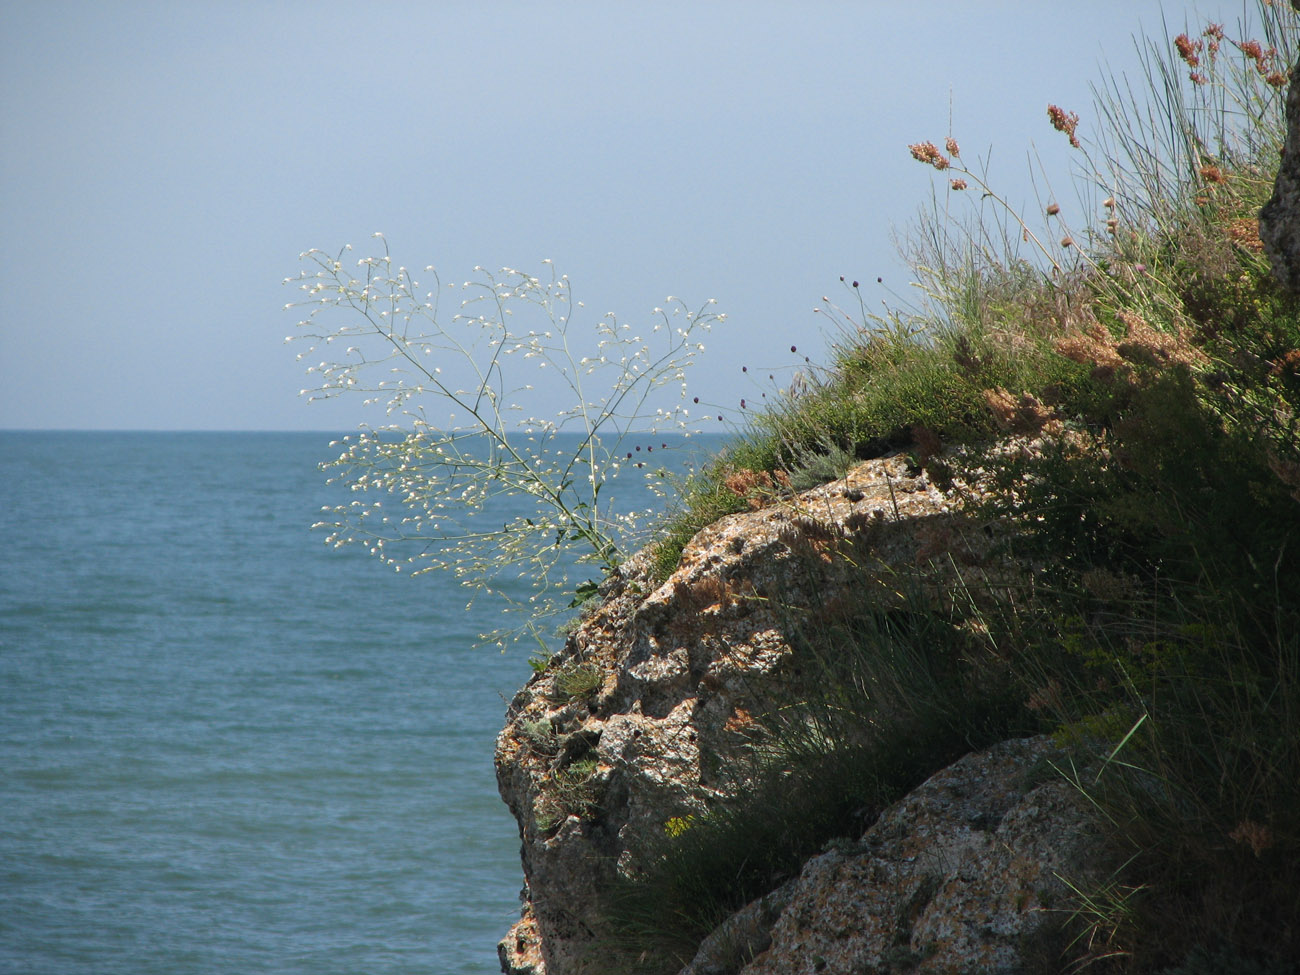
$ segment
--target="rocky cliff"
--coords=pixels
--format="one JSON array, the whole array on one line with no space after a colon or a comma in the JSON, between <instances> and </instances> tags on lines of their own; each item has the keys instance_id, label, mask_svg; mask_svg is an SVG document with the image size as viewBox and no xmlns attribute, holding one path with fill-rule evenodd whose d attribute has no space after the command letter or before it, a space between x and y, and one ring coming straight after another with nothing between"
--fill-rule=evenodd
<instances>
[{"instance_id":1,"label":"rocky cliff","mask_svg":"<svg viewBox=\"0 0 1300 975\"><path fill-rule=\"evenodd\" d=\"M988 553L998 531L965 513L971 490L939 485L900 455L868 461L841 480L798 495L754 497L755 510L725 518L696 535L668 581L652 584L647 558L634 559L604 586L600 603L573 631L561 653L513 699L495 754L500 793L519 823L525 881L523 916L500 944L503 972L558 975L609 971L607 946L620 940L608 907L621 878L635 877L666 832L746 792L754 753L769 736L770 717L821 679L794 633L810 616L834 614L842 601L892 611L902 606L904 585L924 588L926 600L951 608L998 575ZM1058 775L1033 781L1052 751L1044 740L1012 741L958 761L835 845L706 937L685 972L1016 971L1064 893L1062 877L1079 870L1087 858L1082 811Z\"/></svg>"}]
</instances>

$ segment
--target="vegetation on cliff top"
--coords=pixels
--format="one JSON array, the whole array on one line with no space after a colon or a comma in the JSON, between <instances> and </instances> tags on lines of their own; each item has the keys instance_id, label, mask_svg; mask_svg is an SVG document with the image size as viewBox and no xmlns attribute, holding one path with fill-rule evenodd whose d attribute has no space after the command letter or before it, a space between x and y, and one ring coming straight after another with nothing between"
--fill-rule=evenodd
<instances>
[{"instance_id":1,"label":"vegetation on cliff top","mask_svg":"<svg viewBox=\"0 0 1300 975\"><path fill-rule=\"evenodd\" d=\"M954 137L910 146L913 157L939 172L940 191L907 244L923 303L878 317L843 313L831 363L756 418L752 429L690 486L655 552L664 577L699 526L838 474L857 460L901 448L939 486L982 485L970 501L983 519L1013 524L1000 564L1024 566L1021 577L971 601L961 617L918 594L911 611L927 624L928 642L905 653L878 613L822 626L824 644L860 650L833 686L841 747L824 747L801 768L817 782L792 790L787 777L666 837L663 852L624 893L620 907L636 968L669 970L694 935L771 884L867 808L878 809L961 746L1036 727L1079 750L1078 766L1063 769L1092 803L1108 835L1112 876L1061 914L1059 953L1050 969L1129 972L1282 971L1300 954L1300 301L1276 287L1259 239L1257 213L1270 194L1283 139L1283 104L1298 28L1293 10L1261 0L1253 31L1209 24L1145 46L1145 90L1113 78L1098 88L1093 139L1074 113L1049 104L1047 122L1078 152L1079 223L1052 197L1032 219L1011 209ZM938 695L912 687L956 626L985 635L982 655L963 643L963 671L937 675ZM886 671L894 688L912 688L915 709L879 697ZM804 715L827 714L825 701L808 701ZM963 693L941 693L955 679Z\"/></svg>"}]
</instances>

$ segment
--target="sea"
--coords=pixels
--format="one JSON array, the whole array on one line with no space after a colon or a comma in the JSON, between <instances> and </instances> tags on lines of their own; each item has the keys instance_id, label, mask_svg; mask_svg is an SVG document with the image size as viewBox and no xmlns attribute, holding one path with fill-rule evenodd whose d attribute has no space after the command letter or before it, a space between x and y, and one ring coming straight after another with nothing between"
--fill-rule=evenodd
<instances>
[{"instance_id":1,"label":"sea","mask_svg":"<svg viewBox=\"0 0 1300 975\"><path fill-rule=\"evenodd\" d=\"M498 607L483 598L467 607L468 592L446 574L398 575L358 546L330 547L311 525L342 493L317 467L338 453L320 433L0 432L0 972L26 975L240 973L480 975L499 971L495 945L518 916L521 875L517 826L497 795L492 757L508 700L530 675L527 645L505 651L478 645L478 635L496 627ZM637 478L623 478L613 487L637 506L647 502Z\"/></svg>"}]
</instances>

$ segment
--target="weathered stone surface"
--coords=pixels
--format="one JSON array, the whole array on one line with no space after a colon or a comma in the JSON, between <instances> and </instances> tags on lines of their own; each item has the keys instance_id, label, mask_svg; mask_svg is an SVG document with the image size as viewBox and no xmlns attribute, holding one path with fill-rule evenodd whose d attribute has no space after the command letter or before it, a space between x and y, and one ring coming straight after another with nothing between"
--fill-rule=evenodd
<instances>
[{"instance_id":1,"label":"weathered stone surface","mask_svg":"<svg viewBox=\"0 0 1300 975\"><path fill-rule=\"evenodd\" d=\"M1277 280L1290 291L1300 291L1300 86L1296 83L1300 76L1300 61L1292 70L1286 105L1287 130L1280 167L1273 194L1260 212L1260 235Z\"/></svg>"},{"instance_id":2,"label":"weathered stone surface","mask_svg":"<svg viewBox=\"0 0 1300 975\"><path fill-rule=\"evenodd\" d=\"M1098 843L1079 793L1054 773L1037 774L1054 750L1047 738L1008 741L963 759L934 776L899 803L889 808L856 844L843 844L809 861L794 884L781 892L790 901L770 930L770 946L740 971L740 975L853 975L890 972L937 973L964 972L1011 975L1025 970L1026 952L1037 950L1034 936L1061 915L1070 893L1061 877L1084 880L1101 865L1092 860ZM681 975L706 975L698 961Z\"/></svg>"},{"instance_id":3,"label":"weathered stone surface","mask_svg":"<svg viewBox=\"0 0 1300 975\"><path fill-rule=\"evenodd\" d=\"M633 870L646 837L661 836L669 818L689 815L741 786L728 771L743 764L733 760L752 744L764 703L758 696L773 676L789 677L793 652L783 631L790 605L808 605L837 586L877 587L883 603L895 597L898 567L963 548L951 526L955 500L909 470L903 457L869 461L846 478L754 512L730 516L701 531L684 552L680 567L662 586L651 586L644 559L633 559L607 588L601 606L579 625L545 673L535 676L513 701L496 747L499 792L519 822L528 898L523 918L501 944L502 963L513 973L562 975L602 969L589 953L601 930L601 897L619 872ZM600 687L572 697L562 688L578 667L597 668ZM835 546L849 541L870 555L853 565L831 556Z\"/></svg>"},{"instance_id":4,"label":"weathered stone surface","mask_svg":"<svg viewBox=\"0 0 1300 975\"><path fill-rule=\"evenodd\" d=\"M504 975L530 975L544 971L536 922L531 913L531 907L526 907L521 918L512 928L508 935L498 945L498 954L501 966L501 970Z\"/></svg>"}]
</instances>

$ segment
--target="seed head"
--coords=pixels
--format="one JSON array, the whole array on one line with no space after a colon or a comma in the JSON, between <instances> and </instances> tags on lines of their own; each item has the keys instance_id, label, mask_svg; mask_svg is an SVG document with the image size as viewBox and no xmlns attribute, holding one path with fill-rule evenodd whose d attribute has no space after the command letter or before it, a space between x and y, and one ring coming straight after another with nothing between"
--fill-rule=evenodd
<instances>
[{"instance_id":1,"label":"seed head","mask_svg":"<svg viewBox=\"0 0 1300 975\"><path fill-rule=\"evenodd\" d=\"M950 154L955 157L960 157L960 152L959 145L953 137L947 136L945 143L945 147Z\"/></svg>"},{"instance_id":2,"label":"seed head","mask_svg":"<svg viewBox=\"0 0 1300 975\"><path fill-rule=\"evenodd\" d=\"M1237 45L1240 51L1246 56L1254 59L1258 62L1264 58L1265 54L1259 42L1255 40L1248 40Z\"/></svg>"},{"instance_id":3,"label":"seed head","mask_svg":"<svg viewBox=\"0 0 1300 975\"><path fill-rule=\"evenodd\" d=\"M951 190L959 191L967 189L968 185L964 179L956 178L950 181Z\"/></svg>"},{"instance_id":4,"label":"seed head","mask_svg":"<svg viewBox=\"0 0 1300 975\"><path fill-rule=\"evenodd\" d=\"M931 165L938 170L943 170L949 167L950 163L948 159L942 155L932 142L924 142L908 146L911 154L917 161Z\"/></svg>"},{"instance_id":5,"label":"seed head","mask_svg":"<svg viewBox=\"0 0 1300 975\"><path fill-rule=\"evenodd\" d=\"M1047 206L1046 210L1047 216L1054 216L1060 213L1060 209L1059 205L1055 203L1052 203Z\"/></svg>"},{"instance_id":6,"label":"seed head","mask_svg":"<svg viewBox=\"0 0 1300 975\"><path fill-rule=\"evenodd\" d=\"M1227 182L1227 177L1220 168L1214 165L1205 165L1200 168L1200 175L1207 183L1214 184L1221 184Z\"/></svg>"},{"instance_id":7,"label":"seed head","mask_svg":"<svg viewBox=\"0 0 1300 975\"><path fill-rule=\"evenodd\" d=\"M1203 45L1201 41L1193 41L1184 33L1179 35L1173 40L1180 56L1190 67L1195 68L1200 64L1198 54Z\"/></svg>"},{"instance_id":8,"label":"seed head","mask_svg":"<svg viewBox=\"0 0 1300 975\"><path fill-rule=\"evenodd\" d=\"M1243 820L1228 834L1229 838L1244 846L1249 846L1256 857L1260 858L1262 853L1275 845L1274 834L1267 825L1251 820Z\"/></svg>"},{"instance_id":9,"label":"seed head","mask_svg":"<svg viewBox=\"0 0 1300 975\"><path fill-rule=\"evenodd\" d=\"M1049 120L1055 129L1067 135L1072 147L1079 148L1080 144L1075 134L1080 117L1075 113L1068 113L1056 105L1049 104L1048 109Z\"/></svg>"}]
</instances>

